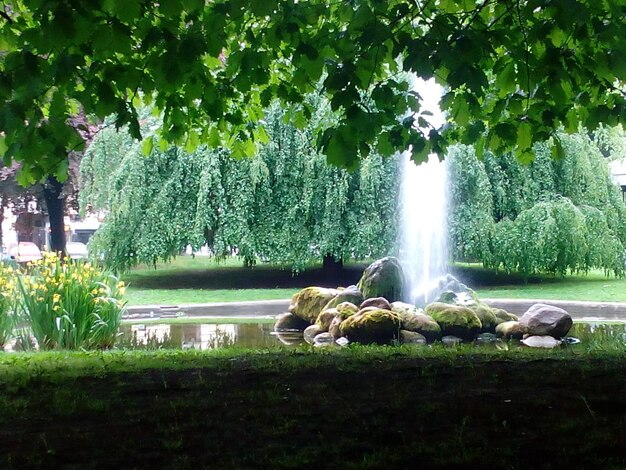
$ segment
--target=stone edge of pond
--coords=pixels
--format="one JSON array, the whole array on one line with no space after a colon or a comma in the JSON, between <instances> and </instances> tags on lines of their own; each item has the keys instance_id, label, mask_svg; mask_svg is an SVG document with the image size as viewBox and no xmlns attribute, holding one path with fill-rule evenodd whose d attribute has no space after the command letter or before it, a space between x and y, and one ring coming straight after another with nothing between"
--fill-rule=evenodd
<instances>
[{"instance_id":1,"label":"stone edge of pond","mask_svg":"<svg viewBox=\"0 0 626 470\"><path fill-rule=\"evenodd\" d=\"M135 319L197 317L257 317L277 315L286 311L290 302L289 298L273 300L192 304L129 306L123 318L129 320ZM483 299L490 307L501 308L509 312L519 315L523 314L531 305L538 303L544 303L557 306L566 310L575 320L600 321L626 321L626 303L610 302L570 301L542 299L488 299Z\"/></svg>"}]
</instances>

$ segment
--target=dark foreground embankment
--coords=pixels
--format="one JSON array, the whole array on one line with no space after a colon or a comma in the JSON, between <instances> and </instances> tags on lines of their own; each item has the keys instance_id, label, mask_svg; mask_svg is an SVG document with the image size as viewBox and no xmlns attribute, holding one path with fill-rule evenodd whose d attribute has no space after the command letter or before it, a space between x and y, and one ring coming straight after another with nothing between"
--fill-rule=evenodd
<instances>
[{"instance_id":1,"label":"dark foreground embankment","mask_svg":"<svg viewBox=\"0 0 626 470\"><path fill-rule=\"evenodd\" d=\"M0 468L342 468L625 468L626 464L626 364L623 354L575 356L553 352L521 354L445 354L441 357L420 357L406 351L395 353L384 347L384 352L328 353L275 353L214 356L180 353L153 353L137 365L122 353L103 359L91 354L89 367L73 369L80 359L59 357L50 362L7 363L0 364Z\"/></svg>"}]
</instances>

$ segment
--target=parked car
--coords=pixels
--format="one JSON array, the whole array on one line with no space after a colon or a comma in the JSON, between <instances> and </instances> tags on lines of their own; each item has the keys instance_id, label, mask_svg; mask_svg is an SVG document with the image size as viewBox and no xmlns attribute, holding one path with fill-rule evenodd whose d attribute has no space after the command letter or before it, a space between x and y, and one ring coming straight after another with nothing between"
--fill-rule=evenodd
<instances>
[{"instance_id":1,"label":"parked car","mask_svg":"<svg viewBox=\"0 0 626 470\"><path fill-rule=\"evenodd\" d=\"M66 252L68 256L72 259L82 259L88 257L88 252L87 247L84 243L78 242L66 242Z\"/></svg>"},{"instance_id":2,"label":"parked car","mask_svg":"<svg viewBox=\"0 0 626 470\"><path fill-rule=\"evenodd\" d=\"M25 263L41 259L42 258L42 254L40 250L36 244L31 242L19 242L18 244L13 246L9 248L8 253L9 256L19 263Z\"/></svg>"}]
</instances>

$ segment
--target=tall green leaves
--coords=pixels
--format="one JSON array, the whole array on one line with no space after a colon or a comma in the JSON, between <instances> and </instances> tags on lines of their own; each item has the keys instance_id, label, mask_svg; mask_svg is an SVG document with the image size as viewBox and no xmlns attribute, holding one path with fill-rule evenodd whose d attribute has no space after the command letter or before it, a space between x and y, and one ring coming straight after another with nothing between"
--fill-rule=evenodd
<instances>
[{"instance_id":1,"label":"tall green leaves","mask_svg":"<svg viewBox=\"0 0 626 470\"><path fill-rule=\"evenodd\" d=\"M99 250L108 264L115 269L124 270L138 263L152 263L180 253L188 245L198 248L206 242L216 257L237 253L248 265L260 260L286 264L299 271L309 262L329 255L337 259L361 258L389 254L395 245L398 176L397 160L372 153L365 159L360 169L353 172L330 166L314 146L313 124L300 129L287 121L293 116L275 103L266 110L265 120L269 139L254 158L232 159L227 150L212 150L202 147L191 153L173 147L164 151L154 148L144 157L144 144L118 145L130 138L123 131L105 130L96 139L83 160L83 205L108 211L107 219L93 240L91 249ZM313 120L332 119L326 104L318 100Z\"/></svg>"},{"instance_id":2,"label":"tall green leaves","mask_svg":"<svg viewBox=\"0 0 626 470\"><path fill-rule=\"evenodd\" d=\"M306 99L319 83L335 114L336 120L318 122L319 144L330 162L354 169L362 157L375 150L385 155L411 148L415 161L424 161L431 151L443 156L449 143L476 143L479 156L489 149L501 155L512 150L521 161L530 161L534 144L556 136L558 126L575 133L580 123L590 129L625 121L626 43L623 39L626 17L623 0L484 1L452 0L431 1L227 0L89 0L14 0L6 2L0 27L0 88L0 150L9 165L11 158L23 162L21 180L29 184L51 174L64 174L67 152L83 145L82 135L67 122L79 110L102 119L114 112L117 127L127 126L132 136L140 138L139 105L154 105L164 117L155 136L162 143L185 145L190 152L202 144L225 147L234 157L251 156L267 136L260 117L273 98L299 107L293 123L303 124L314 114ZM422 134L414 124L413 112L419 123L419 97L397 76L403 70L427 80L434 77L447 88L441 107L449 114L449 125ZM558 139L553 141L556 155L563 155Z\"/></svg>"},{"instance_id":3,"label":"tall green leaves","mask_svg":"<svg viewBox=\"0 0 626 470\"><path fill-rule=\"evenodd\" d=\"M453 209L450 216L451 240L455 258L479 260L489 267L525 273L546 272L550 273L585 272L595 267L619 275L624 274L624 248L626 244L626 209L617 186L612 182L607 162L597 145L598 137L582 132L572 135L558 135L565 154L562 159L552 159L550 143L538 143L533 147L535 158L529 166L521 165L509 155L498 157L488 153L480 162L469 147L459 147L450 153Z\"/></svg>"}]
</instances>

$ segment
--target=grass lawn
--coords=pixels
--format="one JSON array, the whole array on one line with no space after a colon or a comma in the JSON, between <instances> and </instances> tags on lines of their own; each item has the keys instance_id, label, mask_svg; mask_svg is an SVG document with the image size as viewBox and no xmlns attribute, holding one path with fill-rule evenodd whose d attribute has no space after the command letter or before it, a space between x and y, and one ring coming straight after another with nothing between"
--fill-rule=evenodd
<instances>
[{"instance_id":1,"label":"grass lawn","mask_svg":"<svg viewBox=\"0 0 626 470\"><path fill-rule=\"evenodd\" d=\"M431 468L435 469L466 468L626 468L626 359L624 351L504 351L463 348L356 347L339 350L250 351L230 350L207 352L183 351L10 354L0 356L0 468L277 468Z\"/></svg>"},{"instance_id":2,"label":"grass lawn","mask_svg":"<svg viewBox=\"0 0 626 470\"><path fill-rule=\"evenodd\" d=\"M301 288L313 285L319 285L328 287L345 286L356 283L367 264L347 264L340 273L326 273L319 265L315 265L298 274L293 274L290 267L262 264L251 267L243 267L240 259L232 258L219 262L207 257L179 256L170 263L159 263L156 267L144 266L136 268L122 277L129 285L126 296L130 305L177 305L195 303L287 299Z\"/></svg>"},{"instance_id":3,"label":"grass lawn","mask_svg":"<svg viewBox=\"0 0 626 470\"><path fill-rule=\"evenodd\" d=\"M130 305L176 305L197 303L266 300L290 298L297 290L310 285L318 285L330 287L351 285L357 282L366 264L348 264L342 273L327 274L317 265L295 276L289 268L262 264L246 269L237 258L231 258L219 263L210 258L182 256L167 264L160 264L155 267L138 267L123 277L130 285L126 295ZM498 274L475 265L459 264L451 268L454 274L476 290L482 298L513 298L626 302L626 280L607 276L600 272L593 272L587 275L557 276L531 276L526 279L519 275Z\"/></svg>"}]
</instances>

